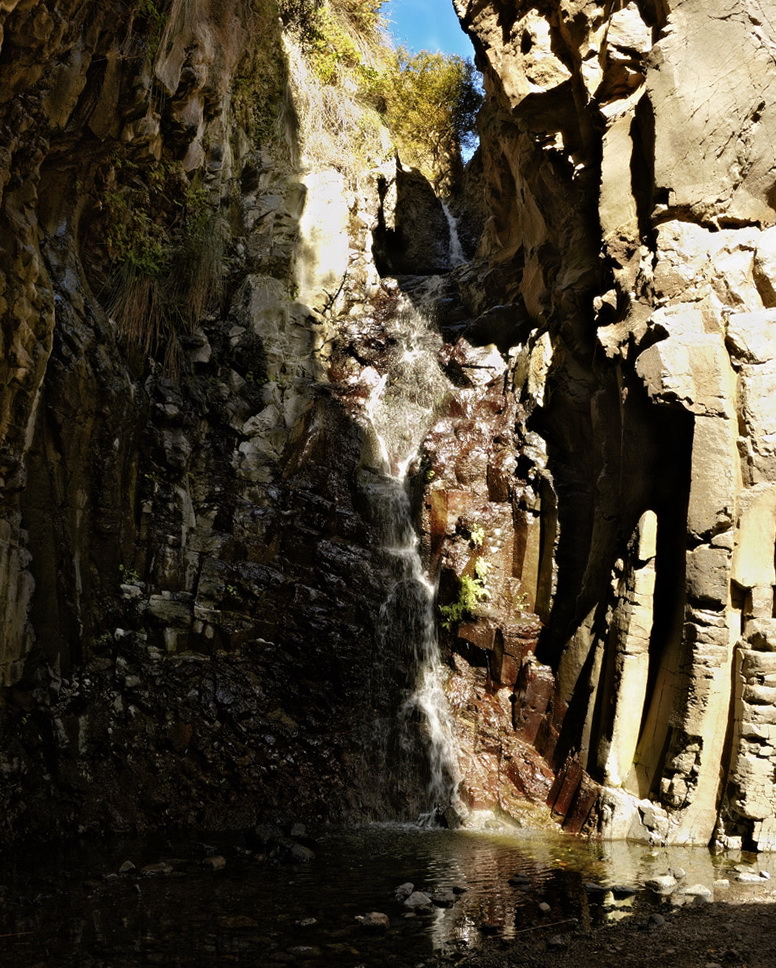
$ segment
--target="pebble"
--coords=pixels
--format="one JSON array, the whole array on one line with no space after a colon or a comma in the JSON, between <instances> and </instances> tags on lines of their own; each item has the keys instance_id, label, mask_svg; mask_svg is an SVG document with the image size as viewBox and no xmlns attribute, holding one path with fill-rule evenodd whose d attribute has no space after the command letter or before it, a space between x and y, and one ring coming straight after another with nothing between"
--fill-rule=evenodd
<instances>
[{"instance_id":1,"label":"pebble","mask_svg":"<svg viewBox=\"0 0 776 968\"><path fill-rule=\"evenodd\" d=\"M538 905L538 909L543 913L549 913L551 910L551 906L546 902L540 902Z\"/></svg>"},{"instance_id":2,"label":"pebble","mask_svg":"<svg viewBox=\"0 0 776 968\"><path fill-rule=\"evenodd\" d=\"M129 860L124 861L119 868L119 874L127 873L136 869L134 863Z\"/></svg>"},{"instance_id":3,"label":"pebble","mask_svg":"<svg viewBox=\"0 0 776 968\"><path fill-rule=\"evenodd\" d=\"M671 893L676 886L677 882L673 875L667 873L647 880L644 883L646 887L660 894L666 894Z\"/></svg>"},{"instance_id":4,"label":"pebble","mask_svg":"<svg viewBox=\"0 0 776 968\"><path fill-rule=\"evenodd\" d=\"M173 869L171 866L163 862L147 865L142 868L141 873L146 876L152 876L167 875L172 873Z\"/></svg>"},{"instance_id":5,"label":"pebble","mask_svg":"<svg viewBox=\"0 0 776 968\"><path fill-rule=\"evenodd\" d=\"M401 901L405 900L414 892L414 884L411 882L405 882L395 889L395 894L396 898Z\"/></svg>"},{"instance_id":6,"label":"pebble","mask_svg":"<svg viewBox=\"0 0 776 968\"><path fill-rule=\"evenodd\" d=\"M213 871L220 870L226 867L226 859L220 855L203 858L202 866Z\"/></svg>"},{"instance_id":7,"label":"pebble","mask_svg":"<svg viewBox=\"0 0 776 968\"><path fill-rule=\"evenodd\" d=\"M434 906L441 908L451 908L456 903L457 897L451 892L447 892L445 893L433 895L432 899Z\"/></svg>"},{"instance_id":8,"label":"pebble","mask_svg":"<svg viewBox=\"0 0 776 968\"><path fill-rule=\"evenodd\" d=\"M636 889L634 887L627 885L613 885L610 890L616 899L620 899L633 896L637 893Z\"/></svg>"},{"instance_id":9,"label":"pebble","mask_svg":"<svg viewBox=\"0 0 776 968\"><path fill-rule=\"evenodd\" d=\"M413 891L404 902L404 906L411 909L415 909L432 906L432 900L430 896L424 892L417 891Z\"/></svg>"},{"instance_id":10,"label":"pebble","mask_svg":"<svg viewBox=\"0 0 776 968\"><path fill-rule=\"evenodd\" d=\"M669 873L678 880L682 880L687 876L686 872L684 868L677 866L679 867L674 867L669 870Z\"/></svg>"},{"instance_id":11,"label":"pebble","mask_svg":"<svg viewBox=\"0 0 776 968\"><path fill-rule=\"evenodd\" d=\"M304 959L320 958L322 956L322 952L320 948L314 946L300 945L288 948L288 953L297 958Z\"/></svg>"},{"instance_id":12,"label":"pebble","mask_svg":"<svg viewBox=\"0 0 776 968\"><path fill-rule=\"evenodd\" d=\"M531 885L531 879L526 875L518 874L508 879L508 883L510 886L527 887Z\"/></svg>"},{"instance_id":13,"label":"pebble","mask_svg":"<svg viewBox=\"0 0 776 968\"><path fill-rule=\"evenodd\" d=\"M586 882L582 885L587 893L606 893L609 889L603 886L593 882Z\"/></svg>"},{"instance_id":14,"label":"pebble","mask_svg":"<svg viewBox=\"0 0 776 968\"><path fill-rule=\"evenodd\" d=\"M648 921L649 926L655 928L664 926L666 922L665 918L660 914L656 913L652 913L649 918Z\"/></svg>"},{"instance_id":15,"label":"pebble","mask_svg":"<svg viewBox=\"0 0 776 968\"><path fill-rule=\"evenodd\" d=\"M713 885L715 889L725 889L730 887L730 883L729 879L725 878L721 878L714 881Z\"/></svg>"},{"instance_id":16,"label":"pebble","mask_svg":"<svg viewBox=\"0 0 776 968\"><path fill-rule=\"evenodd\" d=\"M741 883L760 883L762 879L758 874L746 871L742 871L738 873L736 880Z\"/></svg>"},{"instance_id":17,"label":"pebble","mask_svg":"<svg viewBox=\"0 0 776 968\"><path fill-rule=\"evenodd\" d=\"M388 916L381 912L377 912L373 911L368 913L364 916L357 919L365 929L376 931L383 931L388 929L390 925L390 920Z\"/></svg>"},{"instance_id":18,"label":"pebble","mask_svg":"<svg viewBox=\"0 0 776 968\"><path fill-rule=\"evenodd\" d=\"M547 940L547 947L556 949L568 947L568 939L560 935L554 935Z\"/></svg>"},{"instance_id":19,"label":"pebble","mask_svg":"<svg viewBox=\"0 0 776 968\"><path fill-rule=\"evenodd\" d=\"M293 861L298 862L306 863L311 861L315 858L315 854L313 850L306 846L295 842L290 848L289 852Z\"/></svg>"},{"instance_id":20,"label":"pebble","mask_svg":"<svg viewBox=\"0 0 776 968\"><path fill-rule=\"evenodd\" d=\"M698 897L710 898L712 896L712 892L709 888L702 884L698 883L698 884L689 885L682 887L677 890L677 894Z\"/></svg>"}]
</instances>

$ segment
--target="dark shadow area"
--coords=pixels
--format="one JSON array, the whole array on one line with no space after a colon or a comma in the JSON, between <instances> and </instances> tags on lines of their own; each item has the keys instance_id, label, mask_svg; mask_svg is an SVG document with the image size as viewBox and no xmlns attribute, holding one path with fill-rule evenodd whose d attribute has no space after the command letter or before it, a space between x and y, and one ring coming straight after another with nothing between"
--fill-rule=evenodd
<instances>
[{"instance_id":1,"label":"dark shadow area","mask_svg":"<svg viewBox=\"0 0 776 968\"><path fill-rule=\"evenodd\" d=\"M668 958L678 968L695 968L700 958L713 963L769 968L776 935L773 903L762 885L737 883L734 865L768 873L774 868L770 857L738 853L711 857L704 849L671 848L650 861L648 847L612 843L606 850L567 838L510 838L384 827L365 831L281 826L259 827L249 839L214 835L205 842L182 836L89 841L44 854L33 849L7 856L0 882L3 964L9 968L51 963L59 968L106 968L118 964L133 968L159 963L185 968L284 963L303 960L328 968L383 967L407 968L455 953L458 962L469 968L484 963L500 968L524 963L546 968L570 956L574 964L629 968L660 968ZM650 892L642 884L659 863L688 867L688 883L711 883L713 878L728 878L731 886L703 905ZM409 883L440 901L410 917L395 888ZM373 910L388 920L373 928L360 920Z\"/></svg>"},{"instance_id":2,"label":"dark shadow area","mask_svg":"<svg viewBox=\"0 0 776 968\"><path fill-rule=\"evenodd\" d=\"M202 171L175 184L186 130L161 118L162 163L155 159L145 138L128 144L92 131L100 78L118 91L145 91L164 115L181 107L139 84L142 56L92 72L72 126L46 143L32 210L53 303L52 352L43 372L22 505L35 585L24 674L7 694L3 718L15 772L4 781L2 837L54 839L93 829L247 827L266 814L342 819L415 819L426 805L428 762L420 723L409 755L394 730L411 665L407 656L394 667L376 652L380 607L390 578L358 482L366 448L364 431L334 387L317 383L313 366L317 321L293 300L292 267L305 191L291 169L273 170L265 155L273 122L280 121L291 163L299 154L293 109L275 93L290 87L286 62L267 64L268 49L282 50L272 8L254 46L264 68L258 92L246 88L255 68L249 43L231 104L232 145L209 137ZM181 365L172 373L155 339L137 344L121 339L109 302L115 262L137 257L119 246L179 232L189 204L228 228L223 274L193 320L176 332ZM262 464L251 447L256 426L268 430L274 456ZM286 336L298 358L299 374L276 364ZM123 20L101 35L95 58L106 56ZM154 207L145 180L178 194ZM136 237L116 236L116 205ZM267 101L286 115L267 119ZM132 107L143 118L147 103Z\"/></svg>"}]
</instances>

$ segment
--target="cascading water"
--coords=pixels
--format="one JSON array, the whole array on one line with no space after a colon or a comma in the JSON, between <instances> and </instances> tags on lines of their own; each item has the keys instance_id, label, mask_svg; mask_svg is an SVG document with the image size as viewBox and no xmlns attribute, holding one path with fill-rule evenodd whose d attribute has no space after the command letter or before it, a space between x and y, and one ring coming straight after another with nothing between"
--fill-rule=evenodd
<instances>
[{"instance_id":1,"label":"cascading water","mask_svg":"<svg viewBox=\"0 0 776 968\"><path fill-rule=\"evenodd\" d=\"M454 267L461 265L467 261L459 237L456 220L446 203L442 200L442 207L448 223L450 237L449 252L450 263Z\"/></svg>"},{"instance_id":2,"label":"cascading water","mask_svg":"<svg viewBox=\"0 0 776 968\"><path fill-rule=\"evenodd\" d=\"M386 597L380 608L378 642L385 663L406 666L406 681L393 727L399 734L393 749L400 761L390 767L398 775L411 764L422 736L428 776L422 813L427 820L455 806L458 774L451 719L443 687L443 669L438 650L434 612L435 589L422 568L419 539L413 524L409 470L449 386L436 358L442 341L422 313L403 300L400 309L385 323L385 335L390 348L385 357L385 371L377 382L364 408L373 439L374 465L365 489L381 546L386 571L390 576ZM385 750L391 745L385 736L375 738Z\"/></svg>"}]
</instances>

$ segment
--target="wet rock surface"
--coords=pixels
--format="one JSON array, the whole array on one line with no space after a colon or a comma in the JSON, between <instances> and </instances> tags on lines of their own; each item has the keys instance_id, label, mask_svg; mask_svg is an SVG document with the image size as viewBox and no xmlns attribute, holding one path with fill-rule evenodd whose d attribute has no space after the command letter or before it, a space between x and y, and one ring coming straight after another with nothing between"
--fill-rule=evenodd
<instances>
[{"instance_id":1,"label":"wet rock surface","mask_svg":"<svg viewBox=\"0 0 776 968\"><path fill-rule=\"evenodd\" d=\"M294 146L254 137L256 119L229 92L233 77L257 77L256 104L274 120L290 82L273 4L229 10L204 2L189 16L173 3L161 47L147 3L103 8L95 20L51 2L36 12L26 3L3 11L3 122L15 128L3 187L5 305L14 307L3 328L16 348L4 356L9 390L4 399L1 585L10 604L2 628L3 838L93 830L189 825L240 829L261 817L416 816L425 808L426 755L417 739L413 764L396 778L385 775L380 723L393 724L413 670L374 662L381 605L393 577L356 481L364 468L364 426L354 419L330 355L340 317L356 319L354 345L369 343L392 293L381 288L370 249L378 217L402 225L409 216L379 198L383 177L412 182L448 232L442 207L423 178L388 167L347 186L341 172L293 166ZM194 276L174 285L194 289L199 274L211 288L171 343L151 331L141 345L127 340L114 292L131 246L176 230L191 208L196 226L219 245L197 253ZM421 271L447 267L448 241L440 250ZM405 232L410 262L428 249ZM67 51L68 83L50 81ZM25 123L14 123L23 98ZM189 304L197 293L175 291Z\"/></svg>"},{"instance_id":2,"label":"wet rock surface","mask_svg":"<svg viewBox=\"0 0 776 968\"><path fill-rule=\"evenodd\" d=\"M665 964L666 958L681 968L714 968L732 964L758 968L768 968L772 956L753 939L760 938L769 945L773 936L772 919L773 897L765 898L746 906L716 904L682 910L665 916L656 913L623 921L589 933L582 933L572 928L567 933L508 943L487 943L477 954L436 958L429 963L437 966L456 964L481 968L504 968L516 962L540 968L596 964L609 968L620 966L655 968Z\"/></svg>"}]
</instances>

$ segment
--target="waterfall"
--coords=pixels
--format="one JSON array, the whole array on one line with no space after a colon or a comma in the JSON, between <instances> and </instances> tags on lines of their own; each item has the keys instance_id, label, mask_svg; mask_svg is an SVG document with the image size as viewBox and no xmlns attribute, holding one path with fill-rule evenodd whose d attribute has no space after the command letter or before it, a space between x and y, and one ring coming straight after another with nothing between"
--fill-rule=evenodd
<instances>
[{"instance_id":1,"label":"waterfall","mask_svg":"<svg viewBox=\"0 0 776 968\"><path fill-rule=\"evenodd\" d=\"M453 268L467 262L467 260L462 248L457 228L457 223L446 202L442 201L442 205L447 221L450 235L449 254L450 262Z\"/></svg>"},{"instance_id":2,"label":"waterfall","mask_svg":"<svg viewBox=\"0 0 776 968\"><path fill-rule=\"evenodd\" d=\"M442 340L421 313L405 302L385 325L387 341L392 350L386 355L386 370L373 388L364 410L373 435L375 466L366 490L390 582L380 610L378 644L388 665L406 664L408 676L397 713L398 747L405 764L411 763L419 732L423 738L429 774L426 796L426 816L432 819L437 811L444 811L454 802L458 776L451 717L442 685L443 669L439 654L434 616L435 587L423 571L419 539L413 521L409 471L449 385L436 360Z\"/></svg>"}]
</instances>

